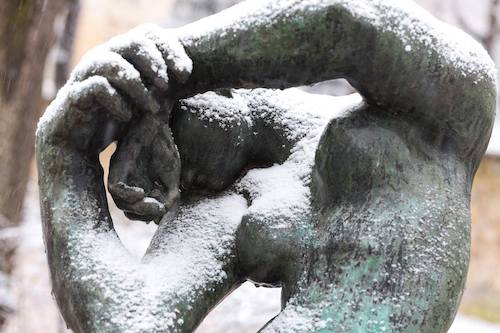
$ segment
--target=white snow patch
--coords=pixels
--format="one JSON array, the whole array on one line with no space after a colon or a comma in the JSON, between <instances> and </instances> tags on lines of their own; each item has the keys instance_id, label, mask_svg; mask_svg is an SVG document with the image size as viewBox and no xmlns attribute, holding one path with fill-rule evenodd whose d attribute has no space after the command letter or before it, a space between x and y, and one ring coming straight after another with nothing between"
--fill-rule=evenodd
<instances>
[{"instance_id":1,"label":"white snow patch","mask_svg":"<svg viewBox=\"0 0 500 333\"><path fill-rule=\"evenodd\" d=\"M252 126L251 111L246 100L238 94L234 94L232 98L224 98L224 103L220 103L218 102L222 97L213 92L208 92L206 93L197 95L189 99L189 108L183 104L182 109L185 111L189 111L197 114L199 119L217 123L223 128L236 125L240 126L242 122L235 122L235 120L243 120L248 126Z\"/></svg>"}]
</instances>

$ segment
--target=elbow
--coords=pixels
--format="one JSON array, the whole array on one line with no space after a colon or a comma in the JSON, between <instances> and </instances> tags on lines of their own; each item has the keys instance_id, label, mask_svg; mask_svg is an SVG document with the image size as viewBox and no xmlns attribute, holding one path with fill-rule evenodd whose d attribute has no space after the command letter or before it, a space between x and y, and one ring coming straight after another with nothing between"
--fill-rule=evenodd
<instances>
[{"instance_id":1,"label":"elbow","mask_svg":"<svg viewBox=\"0 0 500 333\"><path fill-rule=\"evenodd\" d=\"M477 109L474 121L483 123L482 130L486 132L488 138L494 123L496 115L497 95L498 88L497 83L497 72L492 60L488 57L489 62L484 64L483 68L466 80L466 82L463 95L465 100L464 100L463 105L469 110Z\"/></svg>"},{"instance_id":2,"label":"elbow","mask_svg":"<svg viewBox=\"0 0 500 333\"><path fill-rule=\"evenodd\" d=\"M454 124L455 134L462 146L461 152L461 157L468 165L472 177L476 172L480 162L487 149L495 121L497 100L497 88L496 71L492 64L491 67L484 67L488 70L481 70L463 77L454 93L449 95L455 97L448 102L453 103L454 112L450 116L453 118L449 121Z\"/></svg>"}]
</instances>

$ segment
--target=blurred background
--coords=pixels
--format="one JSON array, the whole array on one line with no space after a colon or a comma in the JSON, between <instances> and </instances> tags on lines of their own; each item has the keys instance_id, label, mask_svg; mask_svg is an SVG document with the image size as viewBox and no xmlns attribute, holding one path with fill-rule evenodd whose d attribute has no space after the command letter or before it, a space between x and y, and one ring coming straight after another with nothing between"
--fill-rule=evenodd
<instances>
[{"instance_id":1,"label":"blurred background","mask_svg":"<svg viewBox=\"0 0 500 333\"><path fill-rule=\"evenodd\" d=\"M149 22L168 27L176 27L218 11L234 4L236 0L0 0L0 276L0 333L54 333L69 332L59 314L52 296L41 231L37 187L37 177L33 162L35 124L44 109L67 78L68 74L84 53L91 48L117 34L125 32L138 24ZM472 257L467 285L459 314L450 332L470 332L481 333L500 332L500 121L476 178L472 195L473 226L472 231ZM245 283L216 308L198 328L197 333L220 332L237 333L254 332L280 311L280 289L255 288L251 283ZM438 17L465 30L484 45L494 59L500 64L500 0L417 0L420 4ZM112 213L120 238L134 255L141 257L155 230L155 226L129 221L112 205ZM323 83L303 89L316 93L338 95L352 92L351 88L343 81ZM101 155L103 165L107 164L113 151L113 146Z\"/></svg>"}]
</instances>

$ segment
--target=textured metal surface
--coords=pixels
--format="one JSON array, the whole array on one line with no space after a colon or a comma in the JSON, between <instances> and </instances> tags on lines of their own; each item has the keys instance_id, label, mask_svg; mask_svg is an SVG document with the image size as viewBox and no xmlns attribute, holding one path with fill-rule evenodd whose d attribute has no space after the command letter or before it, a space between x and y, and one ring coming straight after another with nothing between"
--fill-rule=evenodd
<instances>
[{"instance_id":1,"label":"textured metal surface","mask_svg":"<svg viewBox=\"0 0 500 333\"><path fill-rule=\"evenodd\" d=\"M488 142L494 116L496 89L489 57L465 42L459 53L452 33L441 34L435 21L426 22L390 1L272 1L249 3L200 24L175 31L195 67L186 84L172 82L169 91L183 98L208 90L249 87L282 88L344 77L363 95L364 102L321 125L306 117L297 123L307 124L305 134L289 135L304 130L262 115L285 114L294 108L279 99L285 93L254 91L231 96L225 91L206 100L195 98L181 102L173 113L172 130L182 164L180 187L185 189L177 216L172 211L164 217L143 262L133 262L119 242L109 217L97 154L101 148L124 137L143 115L133 108L127 114L112 87L140 99L142 112L158 112L159 107L140 91L133 75L121 75L108 63L97 69L98 75L110 79L111 89L97 79L89 86L69 85L39 128L37 150L45 238L56 298L68 324L77 332L190 332L220 299L247 277L257 283L283 286L283 311L261 331L271 332L446 332L453 319L463 290L469 257L470 229L470 186ZM316 150L315 159L299 154L301 143ZM267 167L276 163L278 172L266 174L270 168L245 172L253 167ZM202 110L226 110L219 120ZM304 105L316 108L313 95L304 98ZM237 118L252 109L248 125ZM151 143L150 154L161 141L144 140ZM321 138L313 136L314 129L324 129ZM131 155L130 168L136 168L137 159ZM290 192L275 191L281 184Z\"/></svg>"}]
</instances>

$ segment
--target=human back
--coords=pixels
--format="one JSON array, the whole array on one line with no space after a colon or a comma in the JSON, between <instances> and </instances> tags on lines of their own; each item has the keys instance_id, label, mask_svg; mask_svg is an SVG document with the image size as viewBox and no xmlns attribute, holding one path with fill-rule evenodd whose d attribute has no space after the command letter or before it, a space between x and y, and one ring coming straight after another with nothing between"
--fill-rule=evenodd
<instances>
[{"instance_id":1,"label":"human back","mask_svg":"<svg viewBox=\"0 0 500 333\"><path fill-rule=\"evenodd\" d=\"M493 65L484 50L415 9L409 2L386 0L287 0L279 1L251 1L190 27L173 31L142 29L92 55L79 67L41 122L37 143L44 230L55 293L70 327L78 332L125 331L191 331L213 305L243 278L284 285L283 312L262 330L266 332L312 332L316 331L369 332L445 332L456 310L465 274L468 240L469 188L493 124L496 92ZM166 189L167 198L178 199L178 175L177 152L168 126L169 108L165 111L148 86L152 82L170 99L184 98L204 91L245 87L284 88L344 77L362 94L367 104L332 121L324 135L311 146L320 148L305 159L310 162L306 168L288 158L300 158L300 148L282 156L241 141L237 132L226 152L237 153L239 143L249 150L228 160L232 170L252 169L237 183L247 188L207 209L206 201L184 204L176 219L174 200L161 200ZM162 220L150 253L162 260L147 262L155 277L162 276L155 267L184 284L181 296L175 284L161 283L136 263L114 257L127 258L109 218L97 152L116 139L123 159L122 168L108 187L123 209L145 220ZM200 185L223 189L237 181L242 172L212 183L210 177L195 179ZM182 247L191 256L180 273L170 270ZM264 152L258 162L278 161L279 166L253 165L248 157L257 152ZM202 239L210 238L210 242L187 242L180 236L189 229ZM215 257L214 266L199 271L198 279L190 279L200 263ZM158 126L135 131L145 119ZM217 158L216 145L203 146ZM209 175L222 171L218 160ZM148 298L136 297L146 289ZM199 171L207 164L196 163ZM224 252L217 246L223 240Z\"/></svg>"},{"instance_id":2,"label":"human back","mask_svg":"<svg viewBox=\"0 0 500 333\"><path fill-rule=\"evenodd\" d=\"M387 325L396 316L400 319L391 326L395 331L444 332L451 323L459 303L467 272L469 256L470 230L468 163L435 141L437 137L429 135L425 126L366 105L347 116L332 120L322 137L316 159L313 180L313 199L320 213L317 220L317 233L322 239L323 250L319 250L323 265L318 265L312 274L317 280L321 276L334 283L324 293L333 297L346 298L351 301L341 309L346 312L359 314L343 322L348 327L356 327L360 313L369 309L377 314L379 320ZM437 311L440 317L426 318ZM419 311L415 311L413 303L419 303Z\"/></svg>"}]
</instances>

